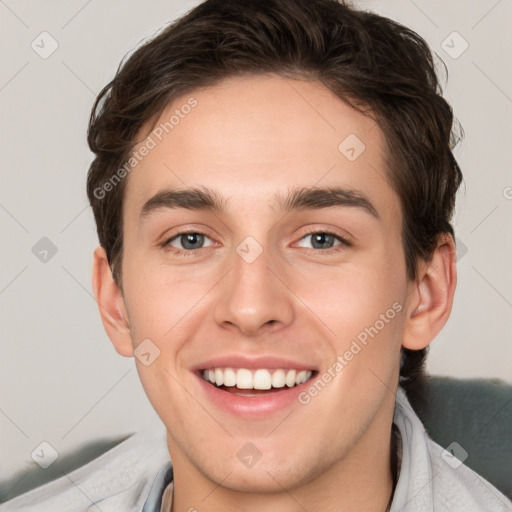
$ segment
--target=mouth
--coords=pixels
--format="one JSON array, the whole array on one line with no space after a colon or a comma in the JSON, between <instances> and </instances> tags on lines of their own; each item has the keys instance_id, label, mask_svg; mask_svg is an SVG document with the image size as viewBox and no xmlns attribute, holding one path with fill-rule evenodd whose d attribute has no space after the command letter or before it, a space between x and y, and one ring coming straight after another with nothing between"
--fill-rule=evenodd
<instances>
[{"instance_id":1,"label":"mouth","mask_svg":"<svg viewBox=\"0 0 512 512\"><path fill-rule=\"evenodd\" d=\"M198 387L198 392L204 403L238 418L255 420L268 418L292 408L303 407L300 396L311 384L313 379L319 374L319 367L277 355L227 353L221 356L212 357L199 363L191 369Z\"/></svg>"},{"instance_id":2,"label":"mouth","mask_svg":"<svg viewBox=\"0 0 512 512\"><path fill-rule=\"evenodd\" d=\"M195 372L206 397L211 404L233 415L246 419L262 419L299 404L299 395L308 387L319 372L312 369L307 370L303 369L277 368L272 369L264 368L250 368L217 367L199 370Z\"/></svg>"},{"instance_id":3,"label":"mouth","mask_svg":"<svg viewBox=\"0 0 512 512\"><path fill-rule=\"evenodd\" d=\"M310 380L317 372L313 370L285 369L268 369L264 368L256 369L221 367L205 369L198 371L201 378L206 382L219 390L239 396L248 397L252 397L281 392L300 386Z\"/></svg>"}]
</instances>

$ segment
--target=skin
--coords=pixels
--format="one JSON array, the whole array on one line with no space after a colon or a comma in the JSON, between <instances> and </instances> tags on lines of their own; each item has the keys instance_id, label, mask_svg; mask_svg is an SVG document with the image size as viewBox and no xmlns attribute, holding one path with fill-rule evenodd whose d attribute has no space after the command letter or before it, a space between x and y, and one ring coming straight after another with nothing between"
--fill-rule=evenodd
<instances>
[{"instance_id":1,"label":"skin","mask_svg":"<svg viewBox=\"0 0 512 512\"><path fill-rule=\"evenodd\" d=\"M130 172L124 199L122 280L123 294L114 282L102 247L94 255L93 286L105 328L117 352L129 358L142 340L149 338L162 353L149 367L135 359L143 387L167 429L168 448L175 469L173 512L195 509L202 511L332 511L337 510L384 511L391 496L390 439L401 347L421 350L433 340L449 317L456 282L455 249L451 236L442 237L430 261L419 261L417 281L408 281L401 239L402 217L399 200L386 178L384 135L378 125L316 82L290 80L271 75L231 79L183 97L170 104L158 124L193 96L199 104ZM234 353L287 357L326 372L363 329L372 325L397 301L403 308L307 406L297 403L288 409L254 421L222 412L208 400L189 369L206 358ZM319 187L336 185L364 193L377 210L379 219L360 208L342 206L283 214L273 201L275 192L285 195L291 187ZM204 185L229 199L224 213L163 208L139 222L142 205L159 190ZM190 257L174 253L172 248L185 250L176 234L188 228L207 235L202 248ZM340 251L328 253L314 245L308 230L331 232L348 240L351 246L334 244ZM367 147L352 163L337 148L349 134L355 134ZM247 236L252 236L264 251L249 265L235 250ZM263 454L257 464L248 469L235 455L249 441Z\"/></svg>"}]
</instances>

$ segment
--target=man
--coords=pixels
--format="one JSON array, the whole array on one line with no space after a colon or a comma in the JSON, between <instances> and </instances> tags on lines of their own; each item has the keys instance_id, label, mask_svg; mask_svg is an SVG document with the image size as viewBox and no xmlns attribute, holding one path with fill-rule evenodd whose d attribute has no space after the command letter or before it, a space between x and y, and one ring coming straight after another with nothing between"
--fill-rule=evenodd
<instances>
[{"instance_id":1,"label":"man","mask_svg":"<svg viewBox=\"0 0 512 512\"><path fill-rule=\"evenodd\" d=\"M105 330L119 354L135 358L141 382L166 431L166 461L156 447L157 438L133 437L76 474L73 484L52 483L18 500L19 510L51 510L261 511L512 510L506 497L465 465L455 469L442 459L442 448L429 438L408 399L421 396L421 371L427 348L449 318L456 284L455 247L450 222L461 172L453 156L452 111L440 94L430 50L417 34L387 19L353 9L333 0L209 0L135 51L97 99L90 122L89 143L96 156L89 171L87 186L101 244L94 254L93 286Z\"/></svg>"}]
</instances>

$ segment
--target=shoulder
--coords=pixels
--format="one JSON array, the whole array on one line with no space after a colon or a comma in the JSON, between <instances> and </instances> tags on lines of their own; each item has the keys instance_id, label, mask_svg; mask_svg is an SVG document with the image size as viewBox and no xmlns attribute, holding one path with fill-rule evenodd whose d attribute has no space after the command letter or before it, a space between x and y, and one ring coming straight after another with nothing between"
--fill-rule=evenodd
<instances>
[{"instance_id":1,"label":"shoulder","mask_svg":"<svg viewBox=\"0 0 512 512\"><path fill-rule=\"evenodd\" d=\"M431 439L427 439L432 471L432 480L433 500L436 511L475 511L512 512L512 502L488 481L464 464L454 455ZM456 454L457 449L456 444L453 450Z\"/></svg>"},{"instance_id":2,"label":"shoulder","mask_svg":"<svg viewBox=\"0 0 512 512\"><path fill-rule=\"evenodd\" d=\"M461 511L476 512L512 512L512 502L500 491L484 478L464 464L459 459L465 460L465 454L455 442L445 449L430 437L421 421L411 406L403 389L399 387L397 392L395 410L393 421L400 430L402 452L400 473L390 511L425 512L434 510L438 512L457 512Z\"/></svg>"},{"instance_id":3,"label":"shoulder","mask_svg":"<svg viewBox=\"0 0 512 512\"><path fill-rule=\"evenodd\" d=\"M69 512L82 512L100 509L104 512L111 510L135 511L139 512L142 508L154 479L162 465L169 462L169 454L167 449L165 428L163 426L149 428L132 435L110 450L83 466L59 478L32 490L0 505L0 512L16 511L21 512L40 512L62 510Z\"/></svg>"}]
</instances>

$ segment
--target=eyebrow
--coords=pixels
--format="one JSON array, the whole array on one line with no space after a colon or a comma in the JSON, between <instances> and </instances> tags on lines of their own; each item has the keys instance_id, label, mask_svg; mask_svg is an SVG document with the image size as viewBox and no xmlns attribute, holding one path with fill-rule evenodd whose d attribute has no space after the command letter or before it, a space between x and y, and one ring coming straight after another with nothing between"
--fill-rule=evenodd
<instances>
[{"instance_id":1,"label":"eyebrow","mask_svg":"<svg viewBox=\"0 0 512 512\"><path fill-rule=\"evenodd\" d=\"M321 209L333 207L346 207L359 209L371 215L377 219L381 219L375 207L367 197L359 191L340 187L315 188L296 188L288 191L286 196L276 193L274 197L277 208L283 212L312 209ZM140 223L156 210L184 208L182 209L210 211L221 214L225 213L228 199L221 196L213 190L205 187L197 188L175 189L167 189L158 192L143 204L140 216Z\"/></svg>"},{"instance_id":2,"label":"eyebrow","mask_svg":"<svg viewBox=\"0 0 512 512\"><path fill-rule=\"evenodd\" d=\"M300 188L291 190L286 197L276 194L276 203L281 210L285 212L308 209L320 209L332 207L348 207L360 209L380 220L377 210L370 200L361 192L356 190L339 187L328 187L326 188Z\"/></svg>"}]
</instances>

